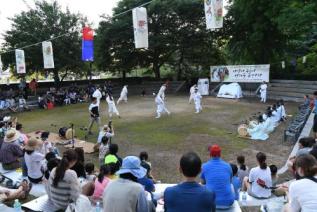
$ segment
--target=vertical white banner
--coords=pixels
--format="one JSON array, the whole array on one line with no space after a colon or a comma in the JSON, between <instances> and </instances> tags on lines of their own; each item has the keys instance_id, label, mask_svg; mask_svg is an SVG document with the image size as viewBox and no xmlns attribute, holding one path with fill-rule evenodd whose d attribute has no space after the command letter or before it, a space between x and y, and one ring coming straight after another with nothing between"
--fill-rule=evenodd
<instances>
[{"instance_id":1,"label":"vertical white banner","mask_svg":"<svg viewBox=\"0 0 317 212\"><path fill-rule=\"evenodd\" d=\"M139 8L134 8L132 11L133 18L134 38L135 44L135 48L148 48L149 45L148 40L148 29L147 12L146 8L142 7L137 7Z\"/></svg>"},{"instance_id":2,"label":"vertical white banner","mask_svg":"<svg viewBox=\"0 0 317 212\"><path fill-rule=\"evenodd\" d=\"M52 43L49 41L45 41L43 42L42 43L43 60L44 65L44 69L50 69L54 68L54 63L53 52Z\"/></svg>"},{"instance_id":3,"label":"vertical white banner","mask_svg":"<svg viewBox=\"0 0 317 212\"><path fill-rule=\"evenodd\" d=\"M3 66L1 58L1 54L0 56L0 75L3 71Z\"/></svg>"},{"instance_id":4,"label":"vertical white banner","mask_svg":"<svg viewBox=\"0 0 317 212\"><path fill-rule=\"evenodd\" d=\"M212 30L223 27L223 0L205 0L205 4L204 5L205 11L206 25L207 29L212 29Z\"/></svg>"},{"instance_id":5,"label":"vertical white banner","mask_svg":"<svg viewBox=\"0 0 317 212\"><path fill-rule=\"evenodd\" d=\"M16 70L18 74L25 74L26 72L25 58L24 54L24 50L17 49L15 50L16 64Z\"/></svg>"}]
</instances>

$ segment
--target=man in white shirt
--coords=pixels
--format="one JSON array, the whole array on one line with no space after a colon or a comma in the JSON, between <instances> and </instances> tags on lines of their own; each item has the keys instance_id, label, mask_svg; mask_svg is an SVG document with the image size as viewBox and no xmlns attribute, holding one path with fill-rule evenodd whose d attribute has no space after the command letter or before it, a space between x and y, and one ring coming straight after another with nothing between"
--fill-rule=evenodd
<instances>
[{"instance_id":1,"label":"man in white shirt","mask_svg":"<svg viewBox=\"0 0 317 212\"><path fill-rule=\"evenodd\" d=\"M112 94L108 94L107 98L106 99L106 100L108 104L108 109L109 117L112 118L113 114L115 114L120 118L121 118L119 112L116 107L114 98L110 95Z\"/></svg>"},{"instance_id":2,"label":"man in white shirt","mask_svg":"<svg viewBox=\"0 0 317 212\"><path fill-rule=\"evenodd\" d=\"M201 94L199 93L198 88L195 89L194 98L195 108L196 112L194 113L200 113L202 110L201 102L202 98Z\"/></svg>"},{"instance_id":3,"label":"man in white shirt","mask_svg":"<svg viewBox=\"0 0 317 212\"><path fill-rule=\"evenodd\" d=\"M128 86L126 84L122 89L120 96L120 97L117 102L117 106L121 101L125 101L126 104L128 100L127 96L128 92L128 88L127 90Z\"/></svg>"},{"instance_id":4,"label":"man in white shirt","mask_svg":"<svg viewBox=\"0 0 317 212\"><path fill-rule=\"evenodd\" d=\"M97 100L97 103L99 107L100 105L100 101L102 97L102 93L100 92L99 87L94 91L94 92L92 96L93 98L94 96Z\"/></svg>"},{"instance_id":5,"label":"man in white shirt","mask_svg":"<svg viewBox=\"0 0 317 212\"><path fill-rule=\"evenodd\" d=\"M191 104L191 103L194 98L195 90L197 87L197 86L195 83L190 89L190 95L189 100L189 104Z\"/></svg>"},{"instance_id":6,"label":"man in white shirt","mask_svg":"<svg viewBox=\"0 0 317 212\"><path fill-rule=\"evenodd\" d=\"M260 88L261 102L266 103L267 95L267 87L268 87L265 81L261 84Z\"/></svg>"}]
</instances>

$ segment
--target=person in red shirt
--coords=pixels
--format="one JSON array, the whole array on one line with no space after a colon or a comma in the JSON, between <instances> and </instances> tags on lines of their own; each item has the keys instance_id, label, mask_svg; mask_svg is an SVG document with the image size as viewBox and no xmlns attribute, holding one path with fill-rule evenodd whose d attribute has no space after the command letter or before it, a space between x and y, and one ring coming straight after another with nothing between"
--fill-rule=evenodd
<instances>
[{"instance_id":1,"label":"person in red shirt","mask_svg":"<svg viewBox=\"0 0 317 212\"><path fill-rule=\"evenodd\" d=\"M36 96L37 88L38 85L36 80L35 79L31 79L33 80L29 83L29 87L32 93L34 93L35 97Z\"/></svg>"}]
</instances>

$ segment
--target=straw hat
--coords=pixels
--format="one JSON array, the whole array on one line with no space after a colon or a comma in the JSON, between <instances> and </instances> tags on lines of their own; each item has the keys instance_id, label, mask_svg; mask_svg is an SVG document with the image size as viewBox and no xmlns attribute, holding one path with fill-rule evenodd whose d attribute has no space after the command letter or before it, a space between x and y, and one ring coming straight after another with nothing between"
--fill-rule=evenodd
<instances>
[{"instance_id":1,"label":"straw hat","mask_svg":"<svg viewBox=\"0 0 317 212\"><path fill-rule=\"evenodd\" d=\"M8 130L4 139L4 142L10 143L16 140L20 137L20 133L14 129L12 128Z\"/></svg>"},{"instance_id":2,"label":"straw hat","mask_svg":"<svg viewBox=\"0 0 317 212\"><path fill-rule=\"evenodd\" d=\"M36 150L39 146L40 145L40 141L37 139L33 137L32 138L31 137L25 147L25 150L32 151Z\"/></svg>"}]
</instances>

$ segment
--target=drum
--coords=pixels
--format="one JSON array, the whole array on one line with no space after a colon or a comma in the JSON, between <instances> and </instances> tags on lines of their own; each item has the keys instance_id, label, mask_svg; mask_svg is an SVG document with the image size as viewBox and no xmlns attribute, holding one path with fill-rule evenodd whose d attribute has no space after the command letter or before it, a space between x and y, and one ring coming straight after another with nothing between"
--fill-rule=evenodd
<instances>
[{"instance_id":1,"label":"drum","mask_svg":"<svg viewBox=\"0 0 317 212\"><path fill-rule=\"evenodd\" d=\"M239 124L238 131L237 129L239 136L243 137L247 137L248 135L247 128L249 127L245 124L241 124L240 126Z\"/></svg>"},{"instance_id":2,"label":"drum","mask_svg":"<svg viewBox=\"0 0 317 212\"><path fill-rule=\"evenodd\" d=\"M253 128L257 126L258 125L258 121L256 120L253 120L249 121L249 128Z\"/></svg>"},{"instance_id":3,"label":"drum","mask_svg":"<svg viewBox=\"0 0 317 212\"><path fill-rule=\"evenodd\" d=\"M73 136L74 138L75 134L75 130L73 130L70 128L68 129L67 130L65 134L65 138L68 140L71 140Z\"/></svg>"}]
</instances>

